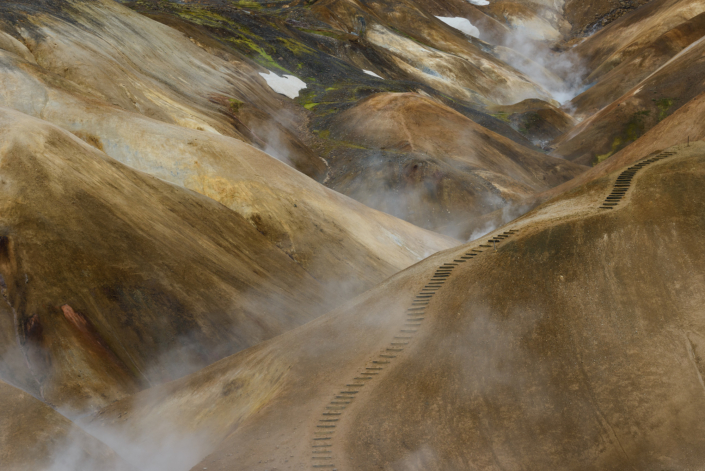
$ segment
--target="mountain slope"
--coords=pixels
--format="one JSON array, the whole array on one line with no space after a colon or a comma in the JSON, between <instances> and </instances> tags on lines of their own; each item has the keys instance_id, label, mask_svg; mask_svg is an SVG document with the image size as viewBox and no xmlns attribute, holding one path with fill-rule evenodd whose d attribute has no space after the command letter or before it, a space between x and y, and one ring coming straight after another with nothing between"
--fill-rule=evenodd
<instances>
[{"instance_id":1,"label":"mountain slope","mask_svg":"<svg viewBox=\"0 0 705 471\"><path fill-rule=\"evenodd\" d=\"M135 469L116 455L111 449L86 433L48 406L30 395L0 380L0 453L3 469L7 471L44 470L52 471L67 469L102 469L108 471L135 471Z\"/></svg>"},{"instance_id":2,"label":"mountain slope","mask_svg":"<svg viewBox=\"0 0 705 471\"><path fill-rule=\"evenodd\" d=\"M0 4L0 14L8 20L2 22L1 27L23 51L23 57L38 66L39 70L24 66L25 71L75 95L101 102L169 124L234 137L263 149L277 148L292 166L316 179L323 179L325 164L301 143L295 134L296 122L302 115L291 108L285 113L280 112L285 105L268 87L254 69L238 57L208 54L182 34L133 12L111 0L36 2L24 0L14 0ZM52 104L47 102L28 100L25 106L39 110ZM239 116L233 112L240 109L249 111Z\"/></svg>"},{"instance_id":3,"label":"mountain slope","mask_svg":"<svg viewBox=\"0 0 705 471\"><path fill-rule=\"evenodd\" d=\"M699 469L705 461L704 189L705 139L705 6L696 0L565 0L300 1L158 0L8 0L0 5L0 406L0 465L14 469L216 470L425 470L508 469L643 470Z\"/></svg>"},{"instance_id":4,"label":"mountain slope","mask_svg":"<svg viewBox=\"0 0 705 471\"><path fill-rule=\"evenodd\" d=\"M555 152L570 160L585 164L598 163L624 148L705 90L705 35L704 35L632 88L621 97L581 123L564 136L555 141Z\"/></svg>"},{"instance_id":5,"label":"mountain slope","mask_svg":"<svg viewBox=\"0 0 705 471\"><path fill-rule=\"evenodd\" d=\"M705 32L705 11L701 2L686 0L655 0L626 15L573 47L570 54L581 58L588 72L583 83L589 87L564 106L580 121L578 125L553 141L550 145L553 154L586 165L595 165L624 149L703 91L702 69L703 39Z\"/></svg>"},{"instance_id":6,"label":"mountain slope","mask_svg":"<svg viewBox=\"0 0 705 471\"><path fill-rule=\"evenodd\" d=\"M398 216L419 226L454 235L466 241L479 228L477 222L481 216L512 205L520 205L522 201L544 188L553 187L583 172L586 168L561 159L553 158L525 148L480 126L462 115L430 98L413 94L377 94L364 99L332 120L330 137L374 151L368 159L351 161L342 172L332 173L327 185L370 206Z\"/></svg>"},{"instance_id":7,"label":"mountain slope","mask_svg":"<svg viewBox=\"0 0 705 471\"><path fill-rule=\"evenodd\" d=\"M250 145L218 112L219 107L207 99L216 93L225 103L238 103L237 96L257 110L276 110L287 120L297 120L286 112L261 78L244 64L237 67L200 49L178 33L114 3L102 0L66 9L73 17L45 17L38 14L24 18L40 24L32 47L38 57L60 39L56 54L40 61L40 67L12 53L0 51L0 83L0 104L41 118L70 131L122 163L207 196L237 212L317 279L326 279L335 295L351 296L433 252L453 245L455 241L417 228L367 208L329 190ZM74 25L78 21L99 24L103 34ZM166 48L171 56L152 60L153 48ZM120 91L122 80L132 83L141 93ZM139 32L126 49L120 38L135 31ZM124 105L113 94L118 92L136 96ZM103 68L113 71L115 77L105 77ZM89 80L94 72L106 80ZM173 96L175 90L188 98ZM86 59L74 63L78 56Z\"/></svg>"},{"instance_id":8,"label":"mountain slope","mask_svg":"<svg viewBox=\"0 0 705 471\"><path fill-rule=\"evenodd\" d=\"M705 94L701 93L670 116L658 124L633 143L623 149L574 179L540 194L536 196L536 200L543 201L574 189L594 179L603 177L619 168L633 163L645 155L651 154L673 146L705 139Z\"/></svg>"},{"instance_id":9,"label":"mountain slope","mask_svg":"<svg viewBox=\"0 0 705 471\"><path fill-rule=\"evenodd\" d=\"M587 61L586 67L590 72L586 79L586 83L595 83L614 68L636 56L643 48L655 43L661 36L705 11L705 5L696 0L652 0L640 8L626 15L575 46L574 52Z\"/></svg>"},{"instance_id":10,"label":"mountain slope","mask_svg":"<svg viewBox=\"0 0 705 471\"><path fill-rule=\"evenodd\" d=\"M564 2L563 10L565 19L571 24L571 35L576 36L588 36L598 30L634 10L651 1L652 0L598 0L587 2L579 0L568 0Z\"/></svg>"},{"instance_id":11,"label":"mountain slope","mask_svg":"<svg viewBox=\"0 0 705 471\"><path fill-rule=\"evenodd\" d=\"M339 299L265 238L247 220L214 201L123 166L69 134L46 123L12 111L2 110L0 126L3 141L0 164L3 195L1 252L3 293L10 309L2 312L15 322L5 322L3 337L22 351L31 372L30 378L20 360L7 361L12 380L47 401L72 413L96 407L150 385L172 379L301 324L330 309Z\"/></svg>"},{"instance_id":12,"label":"mountain slope","mask_svg":"<svg viewBox=\"0 0 705 471\"><path fill-rule=\"evenodd\" d=\"M616 100L666 64L679 53L705 35L705 13L702 13L678 25L644 47L635 55L624 61L612 69L590 88L573 99L569 105L575 116L582 117L590 116Z\"/></svg>"},{"instance_id":13,"label":"mountain slope","mask_svg":"<svg viewBox=\"0 0 705 471\"><path fill-rule=\"evenodd\" d=\"M447 219L464 220L471 216L468 226L477 226L476 215L488 210L483 204L458 210L460 202L441 197L433 216L399 209L399 195L395 185L407 177L401 166L389 166L384 171L370 170L377 161L413 161L432 168L445 156L432 151L444 146L441 138L431 133L425 135L427 153L423 155L403 149L380 149L359 139L352 142L337 138L336 125L343 120L351 108L362 106L364 100L381 93L417 93L455 110L476 123L521 145L514 150L527 156L535 155L534 134L523 135L490 106L496 103L509 103L529 97L540 97L552 102L551 95L525 73L510 65L520 62L553 85L560 86L561 79L530 60L505 46L498 47L466 34L444 22L464 20L463 16L439 19L434 16L457 14L483 19L488 26L501 24L465 2L445 2L429 4L410 1L389 5L343 1L317 2L311 5L256 2L236 4L205 0L185 4L152 1L127 4L137 11L179 30L214 55L242 55L276 75L294 76L305 84L294 101L308 110L306 143L328 163L328 171L324 184L364 203L427 228L453 236L468 232L448 224ZM443 172L444 182L453 187L463 187L476 176L457 170ZM491 26L490 38L503 45L504 26ZM359 122L358 132L373 135L377 130ZM550 172L537 177L553 180L554 174ZM574 175L567 169L559 178L569 178ZM368 188L388 189L369 195ZM498 199L492 207L510 204ZM512 176L499 173L502 178L512 180ZM346 181L340 185L341 174Z\"/></svg>"},{"instance_id":14,"label":"mountain slope","mask_svg":"<svg viewBox=\"0 0 705 471\"><path fill-rule=\"evenodd\" d=\"M174 429L210 430L225 441L193 469L252 469L263 466L290 469L332 464L336 469L494 469L501 468L624 469L693 468L702 463L703 409L701 350L705 347L705 321L701 313L704 246L702 242L702 168L705 144L699 143L680 148L638 171L630 190L615 210L597 209L614 186L616 174L595 180L534 210L498 233L497 251L480 242L438 254L400 274L327 316L176 382L110 406L92 420L91 430L130 430L134 424L172 423Z\"/></svg>"}]
</instances>

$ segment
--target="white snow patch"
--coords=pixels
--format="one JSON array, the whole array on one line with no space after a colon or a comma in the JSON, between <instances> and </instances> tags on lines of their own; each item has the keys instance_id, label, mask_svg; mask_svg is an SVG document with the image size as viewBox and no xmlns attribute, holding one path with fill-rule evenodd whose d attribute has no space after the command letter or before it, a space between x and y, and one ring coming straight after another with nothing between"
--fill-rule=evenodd
<instances>
[{"instance_id":1,"label":"white snow patch","mask_svg":"<svg viewBox=\"0 0 705 471\"><path fill-rule=\"evenodd\" d=\"M484 6L489 5L490 2L487 0L467 0L469 3L480 6Z\"/></svg>"},{"instance_id":2,"label":"white snow patch","mask_svg":"<svg viewBox=\"0 0 705 471\"><path fill-rule=\"evenodd\" d=\"M382 79L384 78L375 73L371 71L364 69L362 69L364 73L378 78Z\"/></svg>"},{"instance_id":3,"label":"white snow patch","mask_svg":"<svg viewBox=\"0 0 705 471\"><path fill-rule=\"evenodd\" d=\"M292 99L298 97L299 91L306 88L306 83L294 76L290 75L279 76L270 71L269 74L259 73L265 80L272 90L276 92L284 95Z\"/></svg>"},{"instance_id":4,"label":"white snow patch","mask_svg":"<svg viewBox=\"0 0 705 471\"><path fill-rule=\"evenodd\" d=\"M479 29L473 25L472 25L470 21L465 18L457 17L439 17L435 17L452 27L470 36L479 37L480 33Z\"/></svg>"}]
</instances>

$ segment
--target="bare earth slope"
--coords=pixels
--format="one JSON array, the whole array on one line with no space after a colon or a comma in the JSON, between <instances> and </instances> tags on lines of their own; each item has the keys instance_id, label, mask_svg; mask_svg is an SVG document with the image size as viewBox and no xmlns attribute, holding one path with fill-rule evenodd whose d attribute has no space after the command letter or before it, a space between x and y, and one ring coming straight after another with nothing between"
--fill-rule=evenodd
<instances>
[{"instance_id":1,"label":"bare earth slope","mask_svg":"<svg viewBox=\"0 0 705 471\"><path fill-rule=\"evenodd\" d=\"M534 156L539 143L532 131L522 135L522 130L532 126L512 126L493 112L490 106L498 103L510 105L525 98L540 98L556 106L551 94L523 69L517 69L517 60L551 83L562 80L538 64L507 47L490 44L446 24L434 16L451 16L458 20L470 19L482 28L489 24L488 38L483 30L474 34L502 45L508 28L465 1L369 3L342 1L322 1L310 5L260 1L243 4L213 0L200 0L187 3L150 1L126 3L137 11L181 31L214 55L241 55L278 75L293 75L307 85L293 101L309 111L308 119L301 124L309 131L306 142L329 164L324 184L371 206L432 230L455 236L466 232L448 223L448 218L475 226L475 215L486 212L484 201L479 206L468 206L458 198L440 198L434 205L436 210L430 217L426 208L417 213L400 208L398 182L406 179L407 161L433 169L444 158L442 136L426 132L422 139L427 142L424 156L404 148L379 148L358 138L353 142L341 140L336 128L349 110L373 95L384 93L407 94L418 93L519 144L514 150ZM444 186L463 187L477 176L458 168L442 170ZM568 168L563 174L550 172L536 176L547 181L573 177ZM358 122L358 133L376 133L373 123ZM491 207L511 204L498 199ZM395 163L379 170L378 162ZM498 176L510 180L514 177L499 172Z\"/></svg>"},{"instance_id":2,"label":"bare earth slope","mask_svg":"<svg viewBox=\"0 0 705 471\"><path fill-rule=\"evenodd\" d=\"M376 94L362 100L354 107L342 113L331 122L331 137L380 152L366 161L361 174L350 171L333 173L328 185L368 205L399 216L419 226L456 235L466 241L476 228L478 217L524 200L536 192L558 185L585 171L585 167L563 160L532 151L486 129L457 112L430 98L413 94Z\"/></svg>"},{"instance_id":3,"label":"bare earth slope","mask_svg":"<svg viewBox=\"0 0 705 471\"><path fill-rule=\"evenodd\" d=\"M698 0L653 0L642 7L624 16L579 44L574 49L575 53L584 58L587 62L586 66L590 73L586 79L587 83L593 83L622 63L637 55L645 47L655 42L664 34L705 11L705 5Z\"/></svg>"},{"instance_id":4,"label":"bare earth slope","mask_svg":"<svg viewBox=\"0 0 705 471\"><path fill-rule=\"evenodd\" d=\"M210 55L183 34L135 13L112 0L35 2L27 0L11 0L0 5L0 28L8 41L14 40L14 50L21 50L21 56L40 68L25 67L25 71L75 95L103 102L123 110L182 127L235 137L261 149L276 149L295 168L318 180L322 179L325 172L325 163L304 146L296 136L297 123L303 116L271 91L256 70L240 57L224 54ZM42 94L23 104L37 113L52 106L52 97ZM83 123L74 121L73 126L100 143L103 136L92 134L89 129L79 129ZM255 110L259 120L246 119ZM236 111L240 109L250 111L239 116Z\"/></svg>"},{"instance_id":5,"label":"bare earth slope","mask_svg":"<svg viewBox=\"0 0 705 471\"><path fill-rule=\"evenodd\" d=\"M576 36L587 36L614 21L633 10L647 3L652 0L595 0L591 1L573 0L568 0L564 2L563 10L565 19L571 24L571 35Z\"/></svg>"},{"instance_id":6,"label":"bare earth slope","mask_svg":"<svg viewBox=\"0 0 705 471\"><path fill-rule=\"evenodd\" d=\"M62 3L66 11L22 16L34 26L24 32L34 53L25 48L22 55L0 49L0 104L51 122L70 131L124 164L207 196L237 212L314 277L329 283L334 294L343 297L361 292L390 275L436 251L454 245L454 240L425 231L359 204L333 192L254 147L222 115L223 110L208 100L216 96L223 100L247 100L248 106L289 116L261 78L245 64L233 64L209 54L177 32L110 1L99 0L85 3ZM93 24L95 29L77 27L76 22ZM123 81L134 85L135 90L121 88ZM120 38L132 37L128 45ZM29 60L36 56L38 65ZM163 50L153 58L155 50Z\"/></svg>"},{"instance_id":7,"label":"bare earth slope","mask_svg":"<svg viewBox=\"0 0 705 471\"><path fill-rule=\"evenodd\" d=\"M174 423L174 429L209 430L226 439L194 469L313 469L330 463L337 469L613 469L697 468L703 460L703 397L701 351L705 346L705 320L702 315L705 247L702 241L702 185L705 144L698 142L640 170L625 197L614 210L597 209L614 185L616 173L594 181L540 207L495 234L498 248L479 242L436 255L398 275L331 314L181 380L112 405L92 421L96 429L129 431L137 423Z\"/></svg>"},{"instance_id":8,"label":"bare earth slope","mask_svg":"<svg viewBox=\"0 0 705 471\"><path fill-rule=\"evenodd\" d=\"M100 406L137 390L179 376L301 324L329 310L338 299L330 297L325 288L242 217L210 199L130 169L54 126L9 110L0 111L0 173L2 194L0 258L4 300L3 320L7 374L15 382L51 404L75 412ZM23 350L26 362L18 361L13 349Z\"/></svg>"},{"instance_id":9,"label":"bare earth slope","mask_svg":"<svg viewBox=\"0 0 705 471\"><path fill-rule=\"evenodd\" d=\"M623 17L576 46L572 51L587 62L590 73L584 80L590 87L564 106L574 112L574 116L581 121L577 126L552 142L555 154L586 165L596 165L627 147L705 90L703 56L705 49L705 11L702 3L685 0L656 0Z\"/></svg>"},{"instance_id":10,"label":"bare earth slope","mask_svg":"<svg viewBox=\"0 0 705 471\"><path fill-rule=\"evenodd\" d=\"M570 160L586 164L600 162L635 141L645 133L705 90L705 36L703 36L636 85L621 97L581 123L562 138L558 139L555 152Z\"/></svg>"},{"instance_id":11,"label":"bare earth slope","mask_svg":"<svg viewBox=\"0 0 705 471\"><path fill-rule=\"evenodd\" d=\"M554 139L560 137L576 125L576 120L564 110L541 100L525 100L513 105L492 107L491 111L511 123L512 128L531 139L535 145L544 146Z\"/></svg>"},{"instance_id":12,"label":"bare earth slope","mask_svg":"<svg viewBox=\"0 0 705 471\"><path fill-rule=\"evenodd\" d=\"M536 196L537 200L544 201L580 186L590 181L603 176L625 166L633 163L642 157L685 142L705 139L705 94L702 93L677 111L654 127L633 143L574 179L540 194Z\"/></svg>"},{"instance_id":13,"label":"bare earth slope","mask_svg":"<svg viewBox=\"0 0 705 471\"><path fill-rule=\"evenodd\" d=\"M70 470L86 470L99 469L107 471L137 471L104 444L86 433L48 406L30 395L0 380L0 460L3 471L18 471L35 470L39 471Z\"/></svg>"},{"instance_id":14,"label":"bare earth slope","mask_svg":"<svg viewBox=\"0 0 705 471\"><path fill-rule=\"evenodd\" d=\"M414 81L428 85L454 98L480 103L510 104L525 98L535 98L550 99L550 94L541 86L535 83L511 66L497 59L483 47L472 42L459 30L448 25L424 11L422 2L407 0L386 3L376 2L363 3L352 0L320 0L313 5L311 11L319 19L335 29L359 35L375 47L380 54L404 72Z\"/></svg>"},{"instance_id":15,"label":"bare earth slope","mask_svg":"<svg viewBox=\"0 0 705 471\"><path fill-rule=\"evenodd\" d=\"M619 98L649 76L690 45L705 35L705 13L701 13L670 30L659 37L651 43L643 47L637 54L622 62L600 78L598 82L587 90L571 100L570 106L575 116L586 117L592 115Z\"/></svg>"}]
</instances>

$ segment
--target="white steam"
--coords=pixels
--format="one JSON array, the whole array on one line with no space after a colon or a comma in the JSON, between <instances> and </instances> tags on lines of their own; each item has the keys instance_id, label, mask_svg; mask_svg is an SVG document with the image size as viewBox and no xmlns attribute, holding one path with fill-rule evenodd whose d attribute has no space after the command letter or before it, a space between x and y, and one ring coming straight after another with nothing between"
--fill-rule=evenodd
<instances>
[{"instance_id":1,"label":"white steam","mask_svg":"<svg viewBox=\"0 0 705 471\"><path fill-rule=\"evenodd\" d=\"M78 426L74 425L63 438L51 437L48 443L38 444L40 446L49 445L51 450L48 457L50 461L43 467L39 462L35 462L35 470L40 471L132 471L139 470L120 457L103 443L82 431ZM42 451L37 450L39 457Z\"/></svg>"},{"instance_id":2,"label":"white steam","mask_svg":"<svg viewBox=\"0 0 705 471\"><path fill-rule=\"evenodd\" d=\"M485 235L493 231L499 227L496 223L492 222L488 222L480 228L474 230L470 236L467 242L470 242L476 240Z\"/></svg>"},{"instance_id":3,"label":"white steam","mask_svg":"<svg viewBox=\"0 0 705 471\"><path fill-rule=\"evenodd\" d=\"M433 468L438 461L438 456L429 445L424 445L420 448L412 452L393 464L392 469L400 469L406 471L424 471Z\"/></svg>"},{"instance_id":4,"label":"white steam","mask_svg":"<svg viewBox=\"0 0 705 471\"><path fill-rule=\"evenodd\" d=\"M294 76L290 75L279 76L270 71L269 74L259 73L259 75L263 77L272 90L278 93L293 99L298 97L299 91L306 88L306 83Z\"/></svg>"},{"instance_id":5,"label":"white steam","mask_svg":"<svg viewBox=\"0 0 705 471\"><path fill-rule=\"evenodd\" d=\"M466 300L466 312L473 312L471 322L464 325L458 336L463 339L462 343L449 344L446 348L453 348L455 357L467 359L458 363L461 368L461 380L467 388L475 393L492 397L500 389L508 386L522 392L531 378L521 366L522 356L516 355L516 351L506 346L517 345L518 340L532 333L543 317L541 310L530 307L523 309L516 309L504 320L478 299Z\"/></svg>"},{"instance_id":6,"label":"white steam","mask_svg":"<svg viewBox=\"0 0 705 471\"><path fill-rule=\"evenodd\" d=\"M465 18L459 17L441 17L437 16L436 18L440 20L450 26L462 32L467 35L472 36L476 38L480 36L480 32L478 28L473 25L470 21Z\"/></svg>"},{"instance_id":7,"label":"white steam","mask_svg":"<svg viewBox=\"0 0 705 471\"><path fill-rule=\"evenodd\" d=\"M583 79L586 74L586 68L579 56L572 51L559 52L552 50L547 42L537 41L529 27L519 26L512 30L512 34L505 39L504 45L519 54L500 54L501 59L527 76L533 81L547 90L556 101L562 104L567 102L576 96L584 90Z\"/></svg>"},{"instance_id":8,"label":"white steam","mask_svg":"<svg viewBox=\"0 0 705 471\"><path fill-rule=\"evenodd\" d=\"M87 430L118 453L121 458L141 471L188 471L212 451L215 445L210 437L203 433L190 433L181 431L177 425L165 419L162 423L156 424L153 421L133 424L129 434L118 428L103 427L91 427ZM51 471L64 471L63 467ZM68 471L75 468L64 468Z\"/></svg>"},{"instance_id":9,"label":"white steam","mask_svg":"<svg viewBox=\"0 0 705 471\"><path fill-rule=\"evenodd\" d=\"M264 152L269 155L295 169L295 165L290 156L290 152L282 138L282 133L278 130L276 126L270 126L258 131L258 137L262 138L265 144Z\"/></svg>"},{"instance_id":10,"label":"white steam","mask_svg":"<svg viewBox=\"0 0 705 471\"><path fill-rule=\"evenodd\" d=\"M470 242L478 239L514 220L523 215L531 209L531 205L514 204L510 202L496 212L496 217L475 228L466 242Z\"/></svg>"}]
</instances>

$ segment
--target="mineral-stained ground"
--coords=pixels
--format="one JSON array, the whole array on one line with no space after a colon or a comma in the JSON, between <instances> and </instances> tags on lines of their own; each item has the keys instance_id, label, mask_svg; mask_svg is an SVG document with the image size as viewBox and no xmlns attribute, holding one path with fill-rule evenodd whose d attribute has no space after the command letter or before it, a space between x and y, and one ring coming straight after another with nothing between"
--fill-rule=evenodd
<instances>
[{"instance_id":1,"label":"mineral-stained ground","mask_svg":"<svg viewBox=\"0 0 705 471\"><path fill-rule=\"evenodd\" d=\"M705 4L700 0L400 0L5 0L0 5L0 467L3 471L374 470L695 470L705 468L705 219Z\"/></svg>"}]
</instances>

